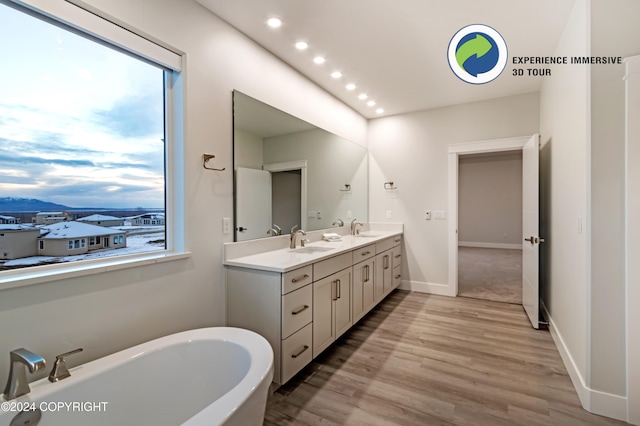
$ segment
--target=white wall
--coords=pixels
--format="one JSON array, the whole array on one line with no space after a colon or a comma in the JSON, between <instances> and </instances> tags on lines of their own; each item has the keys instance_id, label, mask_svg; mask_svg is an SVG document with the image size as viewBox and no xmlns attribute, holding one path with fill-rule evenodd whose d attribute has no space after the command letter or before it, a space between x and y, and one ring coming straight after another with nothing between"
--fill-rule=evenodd
<instances>
[{"instance_id":1,"label":"white wall","mask_svg":"<svg viewBox=\"0 0 640 426\"><path fill-rule=\"evenodd\" d=\"M544 80L540 96L541 168L542 213L541 234L547 241L541 247L541 255L544 267L542 278L542 297L553 322L553 326L561 337L569 357L569 371L579 374L579 381L586 383L588 370L587 343L587 313L589 304L587 274L587 234L589 227L587 206L588 198L587 153L589 149L589 68L582 66L558 66L553 68L551 77ZM588 6L586 1L578 0L570 17L555 54L562 56L589 56ZM579 234L579 220L583 221L583 231Z\"/></svg>"},{"instance_id":2,"label":"white wall","mask_svg":"<svg viewBox=\"0 0 640 426\"><path fill-rule=\"evenodd\" d=\"M235 163L234 164L235 168L240 167L246 168L261 169L264 163L263 158L263 141L262 137L246 131L238 129L234 129L234 134L233 138L235 146L233 154Z\"/></svg>"},{"instance_id":3,"label":"white wall","mask_svg":"<svg viewBox=\"0 0 640 426\"><path fill-rule=\"evenodd\" d=\"M591 75L591 283L591 322L590 337L591 364L590 387L598 392L626 396L625 341L624 229L625 107L624 65L592 66ZM591 1L591 53L595 56L632 56L640 54L640 2L632 0L615 0L605 2Z\"/></svg>"},{"instance_id":4,"label":"white wall","mask_svg":"<svg viewBox=\"0 0 640 426\"><path fill-rule=\"evenodd\" d=\"M21 346L45 356L50 364L55 355L79 347L86 349L69 362L73 366L159 336L191 328L223 324L225 317L225 291L221 252L223 242L232 240L232 234L222 234L222 217L233 217L232 188L232 90L236 89L352 141L366 145L367 121L194 2L178 0L89 0L90 4L128 24L186 53L184 72L185 117L184 188L179 188L185 195L185 247L193 253L189 259L0 291L0 378L7 378L8 352ZM202 169L202 156L205 152L215 154L214 166L228 168L224 173Z\"/></svg>"},{"instance_id":5,"label":"white wall","mask_svg":"<svg viewBox=\"0 0 640 426\"><path fill-rule=\"evenodd\" d=\"M400 221L404 223L406 256L404 265L408 281L403 282L403 287L444 294L453 294L448 285L448 233L447 220L424 220L425 210L446 210L448 203L448 144L529 135L539 132L539 105L537 92L519 95L437 109L381 118L370 121L369 130L370 168L370 220L376 222ZM383 186L385 181L393 181L397 186L396 190L386 191ZM391 219L386 218L387 211L391 211Z\"/></svg>"},{"instance_id":6,"label":"white wall","mask_svg":"<svg viewBox=\"0 0 640 426\"><path fill-rule=\"evenodd\" d=\"M470 243L476 246L515 248L522 247L522 152L508 152L497 154L487 154L465 155L459 157L458 205L458 235L459 245Z\"/></svg>"}]
</instances>

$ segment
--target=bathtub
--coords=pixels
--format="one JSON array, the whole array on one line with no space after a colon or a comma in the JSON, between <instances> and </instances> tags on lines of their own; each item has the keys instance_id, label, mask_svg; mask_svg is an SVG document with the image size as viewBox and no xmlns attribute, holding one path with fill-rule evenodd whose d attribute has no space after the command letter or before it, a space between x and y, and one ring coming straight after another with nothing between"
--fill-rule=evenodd
<instances>
[{"instance_id":1,"label":"bathtub","mask_svg":"<svg viewBox=\"0 0 640 426\"><path fill-rule=\"evenodd\" d=\"M148 342L70 369L71 377L52 384L46 378L30 383L31 393L7 402L3 401L0 411L0 426L8 426L21 408L37 408L41 410L40 426L75 425L107 426L122 425L262 425L269 387L273 377L273 352L267 341L256 333L243 329L224 327L215 327L192 330L171 335ZM48 358L47 371L53 363ZM74 365L71 357L69 364Z\"/></svg>"}]
</instances>

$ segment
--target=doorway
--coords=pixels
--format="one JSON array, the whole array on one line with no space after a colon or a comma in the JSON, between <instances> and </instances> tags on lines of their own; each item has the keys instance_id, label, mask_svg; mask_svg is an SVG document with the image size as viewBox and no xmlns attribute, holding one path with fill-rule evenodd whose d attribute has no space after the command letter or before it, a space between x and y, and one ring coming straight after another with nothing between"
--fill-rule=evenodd
<instances>
[{"instance_id":1,"label":"doorway","mask_svg":"<svg viewBox=\"0 0 640 426\"><path fill-rule=\"evenodd\" d=\"M459 291L458 282L459 277L458 270L459 216L458 206L459 176L459 157L464 155L518 151L522 151L522 232L521 236L522 246L522 305L533 327L538 329L540 325L539 318L539 245L545 241L539 237L539 134L534 136L483 141L449 145L448 168L450 222L449 227L449 288L453 296L457 296Z\"/></svg>"},{"instance_id":2,"label":"doorway","mask_svg":"<svg viewBox=\"0 0 640 426\"><path fill-rule=\"evenodd\" d=\"M518 151L472 154L459 156L458 173L458 296L522 305L522 151Z\"/></svg>"}]
</instances>

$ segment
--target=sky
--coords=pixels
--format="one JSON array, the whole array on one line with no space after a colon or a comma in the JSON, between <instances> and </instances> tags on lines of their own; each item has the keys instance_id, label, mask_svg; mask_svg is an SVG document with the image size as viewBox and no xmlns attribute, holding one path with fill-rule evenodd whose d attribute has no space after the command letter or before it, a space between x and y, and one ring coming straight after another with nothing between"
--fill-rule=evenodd
<instances>
[{"instance_id":1,"label":"sky","mask_svg":"<svg viewBox=\"0 0 640 426\"><path fill-rule=\"evenodd\" d=\"M0 68L0 197L35 198L74 207L134 208L164 208L164 95L163 70L0 4L0 46L5 60Z\"/></svg>"}]
</instances>

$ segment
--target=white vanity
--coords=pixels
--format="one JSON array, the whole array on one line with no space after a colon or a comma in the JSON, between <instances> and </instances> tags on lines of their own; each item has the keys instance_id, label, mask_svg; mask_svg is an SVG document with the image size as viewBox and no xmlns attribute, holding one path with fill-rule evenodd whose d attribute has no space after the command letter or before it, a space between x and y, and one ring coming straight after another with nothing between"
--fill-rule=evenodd
<instances>
[{"instance_id":1,"label":"white vanity","mask_svg":"<svg viewBox=\"0 0 640 426\"><path fill-rule=\"evenodd\" d=\"M288 235L269 239L225 244L225 255L227 303L227 325L249 329L259 333L268 340L274 350L275 384L284 384L360 319L401 283L402 272L402 224L374 227L356 236L343 235L340 242L321 241L322 231L308 232L306 237L313 241L304 247L290 248ZM338 229L341 234L349 231Z\"/></svg>"}]
</instances>

